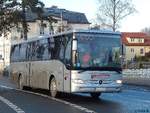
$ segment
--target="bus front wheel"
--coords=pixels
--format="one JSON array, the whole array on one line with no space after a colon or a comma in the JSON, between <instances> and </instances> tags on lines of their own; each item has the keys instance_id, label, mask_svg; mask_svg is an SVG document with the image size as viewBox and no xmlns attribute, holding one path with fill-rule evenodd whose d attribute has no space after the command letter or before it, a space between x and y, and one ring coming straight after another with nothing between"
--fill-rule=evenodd
<instances>
[{"instance_id":1,"label":"bus front wheel","mask_svg":"<svg viewBox=\"0 0 150 113\"><path fill-rule=\"evenodd\" d=\"M50 82L50 94L52 97L56 97L57 95L57 87L55 78L53 77Z\"/></svg>"},{"instance_id":2,"label":"bus front wheel","mask_svg":"<svg viewBox=\"0 0 150 113\"><path fill-rule=\"evenodd\" d=\"M93 99L98 99L101 94L100 92L95 92L97 93L90 93L91 97L95 98Z\"/></svg>"}]
</instances>

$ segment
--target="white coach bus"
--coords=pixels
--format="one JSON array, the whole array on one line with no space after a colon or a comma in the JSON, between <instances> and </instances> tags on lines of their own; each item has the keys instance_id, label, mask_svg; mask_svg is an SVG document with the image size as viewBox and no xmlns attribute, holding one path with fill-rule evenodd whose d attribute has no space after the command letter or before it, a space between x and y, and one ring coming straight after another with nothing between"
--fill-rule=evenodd
<instances>
[{"instance_id":1,"label":"white coach bus","mask_svg":"<svg viewBox=\"0 0 150 113\"><path fill-rule=\"evenodd\" d=\"M34 88L46 89L50 91L51 96L56 97L59 92L74 93L80 92L81 93L90 93L93 98L98 98L102 92L120 92L122 84L122 77L121 58L122 52L121 35L120 33L103 31L83 30L78 30L74 31L70 31L55 35L36 38L18 43L12 44L11 51L11 63L10 67L11 71L10 70L12 78L17 78L18 83L21 90L24 86L28 86Z\"/></svg>"}]
</instances>

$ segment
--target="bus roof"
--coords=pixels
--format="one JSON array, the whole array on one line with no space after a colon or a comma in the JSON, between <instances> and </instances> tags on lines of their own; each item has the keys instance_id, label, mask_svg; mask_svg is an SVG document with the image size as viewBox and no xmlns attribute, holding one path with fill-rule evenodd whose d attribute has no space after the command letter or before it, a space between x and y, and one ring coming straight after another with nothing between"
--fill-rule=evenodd
<instances>
[{"instance_id":1,"label":"bus roof","mask_svg":"<svg viewBox=\"0 0 150 113\"><path fill-rule=\"evenodd\" d=\"M88 30L78 29L76 30L72 30L60 33L52 35L53 36L57 36L66 34L75 33L89 33L102 34L108 34L117 35L121 35L121 32L115 32L108 30Z\"/></svg>"},{"instance_id":2,"label":"bus roof","mask_svg":"<svg viewBox=\"0 0 150 113\"><path fill-rule=\"evenodd\" d=\"M78 32L89 33L94 33L107 34L116 34L121 35L121 33L119 32L115 32L108 30L74 30L74 32Z\"/></svg>"},{"instance_id":3,"label":"bus roof","mask_svg":"<svg viewBox=\"0 0 150 113\"><path fill-rule=\"evenodd\" d=\"M104 34L117 35L121 35L121 33L119 32L115 32L107 30L69 30L71 31L66 31L64 32L51 35L43 35L36 37L30 38L27 40L22 40L18 42L12 43L12 45L21 44L22 43L35 41L41 39L45 39L46 38L59 36L67 34L78 33L89 33L100 34Z\"/></svg>"}]
</instances>

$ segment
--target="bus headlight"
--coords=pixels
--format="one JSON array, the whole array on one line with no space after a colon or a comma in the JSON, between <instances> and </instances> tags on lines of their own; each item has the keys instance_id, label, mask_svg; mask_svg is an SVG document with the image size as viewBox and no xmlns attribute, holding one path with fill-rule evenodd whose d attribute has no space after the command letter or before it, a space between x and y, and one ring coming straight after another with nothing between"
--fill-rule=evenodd
<instances>
[{"instance_id":1,"label":"bus headlight","mask_svg":"<svg viewBox=\"0 0 150 113\"><path fill-rule=\"evenodd\" d=\"M83 84L85 82L83 80L79 79L74 79L73 82L77 84Z\"/></svg>"},{"instance_id":2,"label":"bus headlight","mask_svg":"<svg viewBox=\"0 0 150 113\"><path fill-rule=\"evenodd\" d=\"M122 80L116 80L116 83L121 84L122 84Z\"/></svg>"}]
</instances>

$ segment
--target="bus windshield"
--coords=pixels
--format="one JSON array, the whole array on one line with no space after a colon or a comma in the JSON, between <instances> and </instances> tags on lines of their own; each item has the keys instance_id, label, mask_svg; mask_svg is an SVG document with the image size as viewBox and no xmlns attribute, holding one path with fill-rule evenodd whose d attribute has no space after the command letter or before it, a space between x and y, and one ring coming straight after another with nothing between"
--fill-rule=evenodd
<instances>
[{"instance_id":1,"label":"bus windshield","mask_svg":"<svg viewBox=\"0 0 150 113\"><path fill-rule=\"evenodd\" d=\"M106 34L92 34L78 33L77 35L76 33L77 43L76 60L74 64L73 63L74 67L79 68L121 68L121 61L120 57L121 53L121 46L120 35Z\"/></svg>"}]
</instances>

